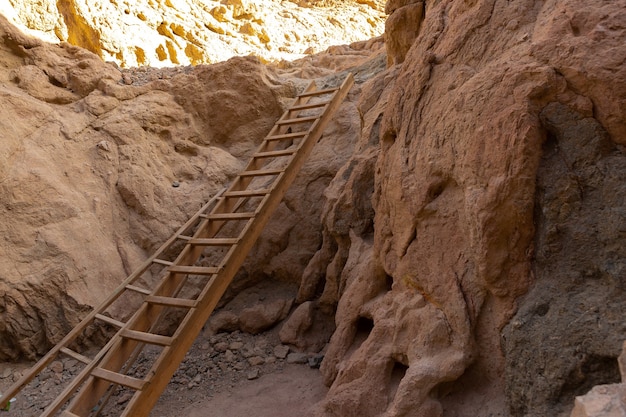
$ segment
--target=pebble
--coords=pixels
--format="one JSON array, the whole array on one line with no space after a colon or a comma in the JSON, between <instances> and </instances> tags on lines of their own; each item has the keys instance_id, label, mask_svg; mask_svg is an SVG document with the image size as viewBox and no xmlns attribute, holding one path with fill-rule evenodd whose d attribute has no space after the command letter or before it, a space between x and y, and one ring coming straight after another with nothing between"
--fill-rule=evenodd
<instances>
[{"instance_id":1,"label":"pebble","mask_svg":"<svg viewBox=\"0 0 626 417\"><path fill-rule=\"evenodd\" d=\"M217 352L225 352L227 351L229 346L228 343L224 342L219 342L215 344L214 347Z\"/></svg>"},{"instance_id":2,"label":"pebble","mask_svg":"<svg viewBox=\"0 0 626 417\"><path fill-rule=\"evenodd\" d=\"M117 401L117 404L123 404L127 402L132 398L132 394L128 393L121 395L120 397Z\"/></svg>"},{"instance_id":3,"label":"pebble","mask_svg":"<svg viewBox=\"0 0 626 417\"><path fill-rule=\"evenodd\" d=\"M265 359L263 357L259 356L253 356L249 358L248 357L248 362L251 366L255 366L262 365L264 362L265 364Z\"/></svg>"},{"instance_id":4,"label":"pebble","mask_svg":"<svg viewBox=\"0 0 626 417\"><path fill-rule=\"evenodd\" d=\"M288 354L290 349L288 346L284 345L278 345L274 348L273 353L274 351L274 356L279 359L284 359L286 358Z\"/></svg>"},{"instance_id":5,"label":"pebble","mask_svg":"<svg viewBox=\"0 0 626 417\"><path fill-rule=\"evenodd\" d=\"M241 342L239 341L235 341L230 343L229 348L230 350L235 351L239 350L245 345Z\"/></svg>"},{"instance_id":6,"label":"pebble","mask_svg":"<svg viewBox=\"0 0 626 417\"><path fill-rule=\"evenodd\" d=\"M325 356L321 355L314 355L316 356L309 357L308 360L308 364L310 368L316 369L320 368L322 362Z\"/></svg>"},{"instance_id":7,"label":"pebble","mask_svg":"<svg viewBox=\"0 0 626 417\"><path fill-rule=\"evenodd\" d=\"M287 363L294 364L306 364L308 361L308 355L304 353L292 352L294 353L289 353L287 356Z\"/></svg>"},{"instance_id":8,"label":"pebble","mask_svg":"<svg viewBox=\"0 0 626 417\"><path fill-rule=\"evenodd\" d=\"M226 350L226 351L224 354L224 360L227 362L234 362L235 360L235 354L230 350Z\"/></svg>"},{"instance_id":9,"label":"pebble","mask_svg":"<svg viewBox=\"0 0 626 417\"><path fill-rule=\"evenodd\" d=\"M260 374L260 370L257 368L253 368L252 370L248 372L247 377L248 380L253 380L259 378Z\"/></svg>"},{"instance_id":10,"label":"pebble","mask_svg":"<svg viewBox=\"0 0 626 417\"><path fill-rule=\"evenodd\" d=\"M64 368L64 366L62 362L60 361L53 361L49 366L50 369L53 373L58 374L63 372Z\"/></svg>"}]
</instances>

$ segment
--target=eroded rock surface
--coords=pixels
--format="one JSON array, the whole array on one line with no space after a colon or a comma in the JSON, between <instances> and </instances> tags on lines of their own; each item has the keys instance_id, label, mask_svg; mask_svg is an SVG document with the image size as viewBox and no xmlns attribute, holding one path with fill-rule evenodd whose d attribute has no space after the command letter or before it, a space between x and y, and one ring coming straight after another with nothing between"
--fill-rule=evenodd
<instances>
[{"instance_id":1,"label":"eroded rock surface","mask_svg":"<svg viewBox=\"0 0 626 417\"><path fill-rule=\"evenodd\" d=\"M365 40L379 35L384 31L384 0L352 1L303 1L265 0L261 1L241 0L166 0L102 1L81 0L61 1L45 0L36 2L8 1L0 5L0 12L24 29L51 42L65 41L84 48L106 60L114 61L125 67L146 65L157 66L184 65L221 62L233 56L255 55L265 60L297 59L304 55L322 51L330 46Z\"/></svg>"},{"instance_id":2,"label":"eroded rock surface","mask_svg":"<svg viewBox=\"0 0 626 417\"><path fill-rule=\"evenodd\" d=\"M5 103L1 124L4 151L0 155L0 227L4 238L0 245L0 282L1 316L0 360L37 357L66 334L91 307L98 305L107 294L242 168L247 158L280 115L285 105L309 80L292 76L287 68L284 78L252 57L236 58L211 66L186 67L170 71L158 70L122 71L88 51L70 44L52 45L29 38L3 21L0 57L2 65L0 89ZM349 98L330 125L315 154L309 160L244 267L229 297L268 275L284 282L298 283L309 260L320 245L319 219L321 194L352 152L358 133L359 115ZM243 320L244 329L260 331L288 314L292 301L284 301L280 304L258 307L269 314L264 323ZM338 55L347 57L339 67L363 61L366 48L380 48L380 41L350 48L346 45ZM329 74L322 62L313 74ZM337 81L341 76L320 83Z\"/></svg>"},{"instance_id":3,"label":"eroded rock surface","mask_svg":"<svg viewBox=\"0 0 626 417\"><path fill-rule=\"evenodd\" d=\"M595 119L581 116L562 104L550 104L541 113L541 118L548 131L537 179L537 195L535 221L537 228L534 269L536 284L523 299L519 310L503 333L507 365L507 392L515 415L543 415L571 407L571 396L583 394L596 384L620 381L616 358L620 352L626 329L623 318L626 307L623 279L626 275L626 250L621 243L626 232L626 152L611 141L605 131Z\"/></svg>"},{"instance_id":4,"label":"eroded rock surface","mask_svg":"<svg viewBox=\"0 0 626 417\"><path fill-rule=\"evenodd\" d=\"M54 48L6 30L2 38L2 93L13 110L2 126L7 153L0 154L0 185L3 235L7 236L0 266L4 338L0 358L38 355L96 301L95 293L108 293L116 276L122 276L215 190L237 171L254 144L251 137L269 128L284 102L310 77L325 77L323 82L337 81L343 70L354 66L358 82L233 285L230 297L257 279L269 277L299 284L292 315L279 330L281 341L298 349L326 354L320 367L330 391L317 412L325 416L523 416L568 415L575 397L596 384L617 381L617 357L626 329L623 325L624 151L626 132L625 1L573 0L543 2L494 0L420 2L403 0L387 2L386 57L380 53L380 39L328 49L326 53L267 69L252 58L239 58L215 67L120 71L67 44ZM224 331L240 328L243 311L227 311L215 319ZM266 305L271 321L279 320L291 298ZM237 96L249 92L263 102L257 113ZM27 301L41 294L53 294L36 308ZM336 3L299 1L299 7ZM229 76L237 79L237 89L227 89ZM222 122L233 116L241 129ZM70 63L76 57L89 72Z\"/></svg>"},{"instance_id":5,"label":"eroded rock surface","mask_svg":"<svg viewBox=\"0 0 626 417\"><path fill-rule=\"evenodd\" d=\"M387 77L395 80L372 101L386 102L381 114L361 110L364 121L377 129L363 129L360 144L373 137L374 162L354 157L340 172L374 173L372 211L361 211L363 197L351 192L359 186L345 180L326 198L324 243L308 267L299 297L337 304L336 329L321 369L331 388L319 415L347 416L542 415L568 411L575 395L590 384L613 379L619 345L614 344L626 336L618 319L626 312L621 300L622 255L617 247L622 231L621 165L625 136L623 128L626 73L623 65L624 3L515 1L426 2L423 13L410 14L408 8L422 2L388 2L387 40L390 36L389 70L376 78L380 84ZM591 120L606 139L606 160L597 160L590 144L579 151L598 187L610 179L617 194L604 201L601 190L590 191L589 212L580 212L569 202L572 224L579 214L589 220L589 235L580 241L561 236L565 243L596 248L585 254L598 278L576 291L592 314L588 318L572 311L571 320L538 326L534 337L511 327L501 333L520 303L520 314L533 308L532 295L519 299L530 289L559 300L541 305L558 316L562 306L579 309L566 290L547 289L548 282L562 282L568 271L538 274L542 254L550 250L547 241L535 239L536 213L551 211L547 202L536 203L537 180L542 185L541 162L552 131L544 117L557 105L577 115L566 123L576 136L577 120ZM588 343L576 342L580 356L568 357L569 341L540 342L564 330L586 335ZM589 331L571 324L606 316L599 328ZM538 372L563 354L558 372L544 373L537 384ZM573 250L566 256L555 255L573 272L584 274L566 259L581 258ZM373 218L373 232L365 232L360 221ZM515 345L528 354L525 360L506 346ZM605 210L615 228L600 225ZM324 290L319 298L312 294L323 283ZM553 401L552 394L561 399L564 409Z\"/></svg>"}]
</instances>

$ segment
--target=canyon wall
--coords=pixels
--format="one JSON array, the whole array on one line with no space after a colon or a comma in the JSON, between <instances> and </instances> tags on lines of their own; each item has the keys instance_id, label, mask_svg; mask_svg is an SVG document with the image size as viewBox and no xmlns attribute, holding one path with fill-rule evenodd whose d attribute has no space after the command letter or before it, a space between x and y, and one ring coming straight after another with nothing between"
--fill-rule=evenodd
<instances>
[{"instance_id":1,"label":"canyon wall","mask_svg":"<svg viewBox=\"0 0 626 417\"><path fill-rule=\"evenodd\" d=\"M293 60L312 53L324 50L330 46L366 40L380 35L384 28L384 0L353 1L219 0L140 0L126 1L80 0L23 2L19 0L9 0L0 4L0 12L23 30L51 42L63 41L85 48L107 61L113 61L124 67L149 65L157 67L179 65L193 65L220 62L234 56L254 55L265 61Z\"/></svg>"},{"instance_id":2,"label":"canyon wall","mask_svg":"<svg viewBox=\"0 0 626 417\"><path fill-rule=\"evenodd\" d=\"M0 228L5 239L0 246L0 360L39 356L198 207L232 177L289 100L312 77L324 84L342 77L333 73L351 68L358 81L235 282L233 293L258 279L273 279L299 285L294 311L281 330L282 340L301 349L325 353L321 369L330 390L318 413L325 416L523 416L568 415L576 397L595 385L618 381L617 357L626 337L624 292L626 215L624 157L626 141L626 1L388 0L384 56L379 40L330 48L321 54L267 68L252 56L210 66L125 70L71 44L49 45L23 35L3 22L0 47L0 90L6 103L1 124L6 152L0 153ZM297 7L332 6L338 2L299 2Z\"/></svg>"},{"instance_id":3,"label":"canyon wall","mask_svg":"<svg viewBox=\"0 0 626 417\"><path fill-rule=\"evenodd\" d=\"M4 150L0 155L0 229L4 238L0 243L0 360L34 359L60 340L92 307L96 305L198 209L243 168L243 164L282 113L285 104L311 81L289 75L284 77L252 57L236 58L211 66L120 71L116 65L104 63L96 54L69 44L53 45L28 37L2 19L0 26L0 91L4 104L0 123ZM232 292L265 278L297 284L309 260L321 244L320 220L322 192L352 152L360 124L352 96L339 111L319 146L286 196L277 213L241 271ZM336 48L333 53L342 64L326 68L324 60L306 59L307 73L317 77L366 60L383 43L376 41Z\"/></svg>"},{"instance_id":4,"label":"canyon wall","mask_svg":"<svg viewBox=\"0 0 626 417\"><path fill-rule=\"evenodd\" d=\"M625 1L514 2L494 0L418 2L389 0L386 34L388 70L364 86L359 109L364 120L358 152L333 181L324 212L324 243L305 273L300 300L315 300L320 309L337 304L336 327L321 368L330 389L319 415L348 416L457 416L498 415L529 416L568 415L575 395L584 394L593 384L619 381L616 359L626 336L624 325L624 255L622 242L626 223L623 173L626 132ZM310 289L324 284L322 295L316 298Z\"/></svg>"}]
</instances>

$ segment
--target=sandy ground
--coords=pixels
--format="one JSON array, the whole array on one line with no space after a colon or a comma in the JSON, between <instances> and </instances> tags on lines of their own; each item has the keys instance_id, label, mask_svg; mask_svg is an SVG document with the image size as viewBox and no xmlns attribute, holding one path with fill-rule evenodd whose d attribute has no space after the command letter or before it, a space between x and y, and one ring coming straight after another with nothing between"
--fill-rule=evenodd
<instances>
[{"instance_id":1,"label":"sandy ground","mask_svg":"<svg viewBox=\"0 0 626 417\"><path fill-rule=\"evenodd\" d=\"M323 398L327 390L323 383L319 371L310 368L306 365L288 364L283 370L270 374L264 375L255 380L248 380L242 381L231 389L220 392L211 397L195 401L187 406L184 398L178 403L171 404L159 403L152 413L152 417L173 417L177 416L200 417L218 416L239 417L287 417L312 415L312 409L314 404Z\"/></svg>"}]
</instances>

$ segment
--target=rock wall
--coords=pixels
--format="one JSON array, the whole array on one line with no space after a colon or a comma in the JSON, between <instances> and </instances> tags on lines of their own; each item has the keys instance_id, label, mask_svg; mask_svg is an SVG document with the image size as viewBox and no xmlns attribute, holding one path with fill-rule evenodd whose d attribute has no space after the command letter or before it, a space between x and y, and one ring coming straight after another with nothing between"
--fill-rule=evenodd
<instances>
[{"instance_id":1,"label":"rock wall","mask_svg":"<svg viewBox=\"0 0 626 417\"><path fill-rule=\"evenodd\" d=\"M384 29L383 0L328 2L288 1L266 0L261 2L248 0L143 0L123 1L81 0L24 2L17 0L9 0L0 5L0 12L22 28L51 42L65 41L88 50L108 61L113 61L124 67L148 65L153 66L191 65L220 62L234 56L254 55L266 60L296 59L308 54L321 51L332 45L344 44L379 36Z\"/></svg>"},{"instance_id":2,"label":"rock wall","mask_svg":"<svg viewBox=\"0 0 626 417\"><path fill-rule=\"evenodd\" d=\"M299 301L312 300L322 306L337 305L336 327L321 369L331 389L318 414L328 416L454 416L497 415L532 416L567 413L575 396L598 382L610 382L618 375L615 359L626 333L618 317L624 317L622 251L624 201L621 193L626 89L624 1L507 2L498 0L431 2L389 1L386 34L389 69L364 86L359 107L363 123L358 156L351 158L330 186L324 211L324 243L307 268Z\"/></svg>"},{"instance_id":3,"label":"rock wall","mask_svg":"<svg viewBox=\"0 0 626 417\"><path fill-rule=\"evenodd\" d=\"M207 200L241 170L248 157L282 113L284 104L310 81L289 75L283 77L253 57L237 58L215 65L168 69L120 71L116 65L104 63L96 54L66 43L56 46L29 38L4 21L0 21L0 89L4 104L0 124L4 150L0 155L0 231L5 238L0 243L0 360L37 357L67 333L79 320L195 212ZM320 202L323 191L353 150L359 126L358 113L348 99L290 191L237 280L233 293L265 277L298 284L307 263L320 245ZM337 50L345 65L355 65L383 45L378 41ZM307 60L310 74L330 73L323 61Z\"/></svg>"},{"instance_id":4,"label":"rock wall","mask_svg":"<svg viewBox=\"0 0 626 417\"><path fill-rule=\"evenodd\" d=\"M0 48L0 88L6 104L1 128L7 153L0 153L0 230L6 238L0 246L0 360L41 354L122 277L233 174L281 110L281 105L309 77L339 78L332 73L354 67L358 83L240 275L233 292L255 279L270 277L299 284L295 310L280 332L283 342L326 354L320 370L331 389L318 411L323 416L524 416L567 415L575 397L597 383L614 382L618 377L616 358L626 334L623 324L624 234L624 148L626 137L625 1L441 0L431 2L391 0L387 3L386 57L378 52L379 40L329 49L326 53L269 69L253 58L239 58L211 67L124 71L69 43L53 47L26 37L3 24ZM86 46L98 38L85 28L72 39ZM299 2L300 7L337 2ZM227 13L234 13L236 2L227 2ZM259 101L239 100L243 94Z\"/></svg>"}]
</instances>

